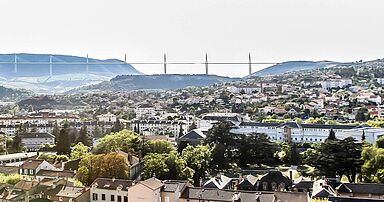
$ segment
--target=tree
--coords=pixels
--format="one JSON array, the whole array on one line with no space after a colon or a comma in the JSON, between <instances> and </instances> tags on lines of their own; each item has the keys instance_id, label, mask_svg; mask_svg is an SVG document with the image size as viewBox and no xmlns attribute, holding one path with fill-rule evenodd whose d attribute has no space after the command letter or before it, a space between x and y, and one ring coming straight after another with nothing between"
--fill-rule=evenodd
<instances>
[{"instance_id":1,"label":"tree","mask_svg":"<svg viewBox=\"0 0 384 202\"><path fill-rule=\"evenodd\" d=\"M101 138L102 136L101 130L99 126L97 125L96 125L93 132L93 137L96 138Z\"/></svg>"},{"instance_id":2,"label":"tree","mask_svg":"<svg viewBox=\"0 0 384 202\"><path fill-rule=\"evenodd\" d=\"M58 137L59 137L60 129L57 123L55 123L52 133L52 135L56 136L55 137L55 141L57 141L54 143L57 143Z\"/></svg>"},{"instance_id":3,"label":"tree","mask_svg":"<svg viewBox=\"0 0 384 202\"><path fill-rule=\"evenodd\" d=\"M92 146L92 138L88 135L88 131L86 126L83 126L80 130L79 135L76 141L76 143L82 142L80 143L82 143L86 146Z\"/></svg>"},{"instance_id":4,"label":"tree","mask_svg":"<svg viewBox=\"0 0 384 202\"><path fill-rule=\"evenodd\" d=\"M215 144L212 150L212 157L211 166L212 170L217 171L225 170L230 168L231 167L230 164L231 159L229 159L226 155L226 148L224 145L220 144Z\"/></svg>"},{"instance_id":5,"label":"tree","mask_svg":"<svg viewBox=\"0 0 384 202\"><path fill-rule=\"evenodd\" d=\"M195 122L194 120L189 128L189 131L196 129L197 129L197 127Z\"/></svg>"},{"instance_id":6,"label":"tree","mask_svg":"<svg viewBox=\"0 0 384 202\"><path fill-rule=\"evenodd\" d=\"M143 174L144 178L149 178L154 176L159 179L164 180L191 180L193 175L193 171L191 168L187 167L185 159L181 158L183 157L175 151L171 151L170 153L151 153L144 157L144 172Z\"/></svg>"},{"instance_id":7,"label":"tree","mask_svg":"<svg viewBox=\"0 0 384 202\"><path fill-rule=\"evenodd\" d=\"M200 186L200 180L204 177L210 166L211 158L211 149L209 146L199 145L195 147L189 146L184 149L182 153L183 159L185 159L188 167L194 170L193 181L195 186Z\"/></svg>"},{"instance_id":8,"label":"tree","mask_svg":"<svg viewBox=\"0 0 384 202\"><path fill-rule=\"evenodd\" d=\"M380 137L377 141L375 145L366 145L363 149L362 154L362 158L364 162L363 166L362 167L362 174L364 181L365 182L369 182L384 183L384 146L384 137Z\"/></svg>"},{"instance_id":9,"label":"tree","mask_svg":"<svg viewBox=\"0 0 384 202\"><path fill-rule=\"evenodd\" d=\"M12 144L10 148L10 152L15 153L21 152L23 148L22 138L21 137L19 133L20 132L16 132L15 136L13 138Z\"/></svg>"},{"instance_id":10,"label":"tree","mask_svg":"<svg viewBox=\"0 0 384 202\"><path fill-rule=\"evenodd\" d=\"M123 155L116 152L111 152L113 153L94 155L89 155L83 158L80 162L78 172L79 179L83 184L88 186L97 178L109 178L128 179L129 175L129 164L127 158Z\"/></svg>"},{"instance_id":11,"label":"tree","mask_svg":"<svg viewBox=\"0 0 384 202\"><path fill-rule=\"evenodd\" d=\"M182 137L184 135L183 124L180 124L179 126L180 128L178 136L179 134L179 137Z\"/></svg>"},{"instance_id":12,"label":"tree","mask_svg":"<svg viewBox=\"0 0 384 202\"><path fill-rule=\"evenodd\" d=\"M384 148L384 136L382 136L376 140L376 144L375 142L377 148Z\"/></svg>"},{"instance_id":13,"label":"tree","mask_svg":"<svg viewBox=\"0 0 384 202\"><path fill-rule=\"evenodd\" d=\"M277 162L277 160L274 156L277 150L277 145L269 140L267 135L263 134L251 134L247 135L243 135L238 141L238 147L237 145L238 151L237 155L238 161L238 165L241 167L245 167L249 164L251 165L255 164L259 165L263 164L267 164L271 165Z\"/></svg>"},{"instance_id":14,"label":"tree","mask_svg":"<svg viewBox=\"0 0 384 202\"><path fill-rule=\"evenodd\" d=\"M71 151L70 145L71 147L71 145L68 133L68 127L67 129L66 127L61 129L59 135L57 139L56 150L59 155L63 154L65 155L69 155Z\"/></svg>"},{"instance_id":15,"label":"tree","mask_svg":"<svg viewBox=\"0 0 384 202\"><path fill-rule=\"evenodd\" d=\"M221 144L227 147L232 146L235 144L235 134L231 134L230 131L231 127L231 123L229 122L219 122L221 123L214 125L210 130L209 128L208 133L205 139L205 143L212 144Z\"/></svg>"},{"instance_id":16,"label":"tree","mask_svg":"<svg viewBox=\"0 0 384 202\"><path fill-rule=\"evenodd\" d=\"M361 141L362 139L362 142L364 142L366 138L364 129L362 135Z\"/></svg>"},{"instance_id":17,"label":"tree","mask_svg":"<svg viewBox=\"0 0 384 202\"><path fill-rule=\"evenodd\" d=\"M319 176L324 176L333 178L337 176L341 176L345 175L350 182L354 182L357 173L360 173L360 169L362 164L361 155L362 147L360 143L356 143L356 140L351 137L342 140L335 139L337 140L328 139L306 157L305 162L310 165L316 168Z\"/></svg>"},{"instance_id":18,"label":"tree","mask_svg":"<svg viewBox=\"0 0 384 202\"><path fill-rule=\"evenodd\" d=\"M293 165L299 165L300 161L299 155L297 150L297 146L296 143L292 143L288 144L283 143L282 146L282 148L279 154L280 159L284 164Z\"/></svg>"},{"instance_id":19,"label":"tree","mask_svg":"<svg viewBox=\"0 0 384 202\"><path fill-rule=\"evenodd\" d=\"M107 135L100 139L99 139L97 144L93 150L93 152L98 154L103 153L115 152L117 151L132 152L137 153L143 149L143 141L139 136L139 135L131 131L125 129L116 133L112 133Z\"/></svg>"},{"instance_id":20,"label":"tree","mask_svg":"<svg viewBox=\"0 0 384 202\"><path fill-rule=\"evenodd\" d=\"M68 128L70 127L68 125L67 130L68 136L70 145L74 144L75 143L76 143L77 138L78 140L79 133L77 129L78 128L72 127Z\"/></svg>"},{"instance_id":21,"label":"tree","mask_svg":"<svg viewBox=\"0 0 384 202\"><path fill-rule=\"evenodd\" d=\"M369 120L370 118L370 116L367 108L361 107L363 108L358 109L357 114L356 112L355 120L360 122L364 122Z\"/></svg>"},{"instance_id":22,"label":"tree","mask_svg":"<svg viewBox=\"0 0 384 202\"><path fill-rule=\"evenodd\" d=\"M329 135L326 140L337 140L335 133L332 128L329 133Z\"/></svg>"},{"instance_id":23,"label":"tree","mask_svg":"<svg viewBox=\"0 0 384 202\"><path fill-rule=\"evenodd\" d=\"M89 147L85 145L81 142L77 143L73 148L70 157L71 155L71 159L73 160L77 159L82 158L90 154L89 151Z\"/></svg>"},{"instance_id":24,"label":"tree","mask_svg":"<svg viewBox=\"0 0 384 202\"><path fill-rule=\"evenodd\" d=\"M171 152L171 151L175 151L175 149L173 145L169 142L166 140L148 140L150 141L146 141L144 145L144 155L154 153L163 154L167 154Z\"/></svg>"},{"instance_id":25,"label":"tree","mask_svg":"<svg viewBox=\"0 0 384 202\"><path fill-rule=\"evenodd\" d=\"M115 121L113 128L112 126L112 131L110 132L118 132L122 130L123 128L119 119L117 119L116 122Z\"/></svg>"}]
</instances>

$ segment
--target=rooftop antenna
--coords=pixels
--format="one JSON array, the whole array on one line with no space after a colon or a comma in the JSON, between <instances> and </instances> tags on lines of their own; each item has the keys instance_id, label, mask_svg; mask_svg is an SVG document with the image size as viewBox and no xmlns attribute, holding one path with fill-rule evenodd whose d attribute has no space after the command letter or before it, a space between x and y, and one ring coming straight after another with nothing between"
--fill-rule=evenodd
<instances>
[{"instance_id":1,"label":"rooftop antenna","mask_svg":"<svg viewBox=\"0 0 384 202\"><path fill-rule=\"evenodd\" d=\"M14 73L17 73L18 71L17 57L17 55L15 52L14 57Z\"/></svg>"},{"instance_id":2,"label":"rooftop antenna","mask_svg":"<svg viewBox=\"0 0 384 202\"><path fill-rule=\"evenodd\" d=\"M205 57L205 68L206 74L207 76L209 72L208 71L208 57L206 52Z\"/></svg>"},{"instance_id":3,"label":"rooftop antenna","mask_svg":"<svg viewBox=\"0 0 384 202\"><path fill-rule=\"evenodd\" d=\"M53 74L52 65L52 55L50 55L50 60L49 65L50 63L49 70L50 76L51 78Z\"/></svg>"},{"instance_id":4,"label":"rooftop antenna","mask_svg":"<svg viewBox=\"0 0 384 202\"><path fill-rule=\"evenodd\" d=\"M167 74L167 64L166 55L164 52L164 74Z\"/></svg>"},{"instance_id":5,"label":"rooftop antenna","mask_svg":"<svg viewBox=\"0 0 384 202\"><path fill-rule=\"evenodd\" d=\"M253 74L252 73L252 66L251 59L251 55L249 52L248 58L249 62L248 60L249 64L249 75Z\"/></svg>"}]
</instances>

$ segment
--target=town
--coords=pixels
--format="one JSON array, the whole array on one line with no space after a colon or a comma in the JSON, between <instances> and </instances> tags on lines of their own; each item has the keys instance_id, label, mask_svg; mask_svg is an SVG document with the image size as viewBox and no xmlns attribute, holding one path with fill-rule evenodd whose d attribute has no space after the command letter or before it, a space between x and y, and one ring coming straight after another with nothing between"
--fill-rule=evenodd
<instances>
[{"instance_id":1,"label":"town","mask_svg":"<svg viewBox=\"0 0 384 202\"><path fill-rule=\"evenodd\" d=\"M365 63L357 62L350 66L308 70L261 77L254 77L202 87L192 87L170 90L103 91L79 92L57 95L31 95L15 101L5 98L0 107L0 201L111 201L124 202L155 201L159 202L214 201L238 202L243 201L376 201L384 198L384 166L382 160L384 153L384 107L383 99L384 72L376 66L384 60Z\"/></svg>"}]
</instances>

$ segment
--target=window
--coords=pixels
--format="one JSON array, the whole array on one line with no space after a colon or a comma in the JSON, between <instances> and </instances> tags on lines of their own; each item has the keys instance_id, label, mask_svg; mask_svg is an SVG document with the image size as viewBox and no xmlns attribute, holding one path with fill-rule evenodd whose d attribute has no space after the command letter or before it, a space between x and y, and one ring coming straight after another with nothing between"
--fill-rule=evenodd
<instances>
[{"instance_id":1,"label":"window","mask_svg":"<svg viewBox=\"0 0 384 202\"><path fill-rule=\"evenodd\" d=\"M169 202L169 200L170 202L169 197L165 197L165 202Z\"/></svg>"},{"instance_id":2,"label":"window","mask_svg":"<svg viewBox=\"0 0 384 202\"><path fill-rule=\"evenodd\" d=\"M119 194L117 197L117 201L120 202L122 202L122 198Z\"/></svg>"},{"instance_id":3,"label":"window","mask_svg":"<svg viewBox=\"0 0 384 202\"><path fill-rule=\"evenodd\" d=\"M124 202L128 202L128 197L126 196L124 196Z\"/></svg>"},{"instance_id":4,"label":"window","mask_svg":"<svg viewBox=\"0 0 384 202\"><path fill-rule=\"evenodd\" d=\"M105 201L106 200L106 196L107 195L103 194L102 193L101 200Z\"/></svg>"},{"instance_id":5,"label":"window","mask_svg":"<svg viewBox=\"0 0 384 202\"><path fill-rule=\"evenodd\" d=\"M63 201L63 197L59 197L59 201Z\"/></svg>"},{"instance_id":6,"label":"window","mask_svg":"<svg viewBox=\"0 0 384 202\"><path fill-rule=\"evenodd\" d=\"M263 185L263 190L267 190L268 188L268 183L267 182L263 182L262 187Z\"/></svg>"},{"instance_id":7,"label":"window","mask_svg":"<svg viewBox=\"0 0 384 202\"><path fill-rule=\"evenodd\" d=\"M276 190L277 186L278 185L274 182L272 182L271 185L272 191Z\"/></svg>"},{"instance_id":8,"label":"window","mask_svg":"<svg viewBox=\"0 0 384 202\"><path fill-rule=\"evenodd\" d=\"M92 200L96 201L97 199L98 201L98 194L97 193L93 193L92 198Z\"/></svg>"},{"instance_id":9,"label":"window","mask_svg":"<svg viewBox=\"0 0 384 202\"><path fill-rule=\"evenodd\" d=\"M111 201L115 201L115 196L113 195L111 195L110 199L111 197Z\"/></svg>"}]
</instances>

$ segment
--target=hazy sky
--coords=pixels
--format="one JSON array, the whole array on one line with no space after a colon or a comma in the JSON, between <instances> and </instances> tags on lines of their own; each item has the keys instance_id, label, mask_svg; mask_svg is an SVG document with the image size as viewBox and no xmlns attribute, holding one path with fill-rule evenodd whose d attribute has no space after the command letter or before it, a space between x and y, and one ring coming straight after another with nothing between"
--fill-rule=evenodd
<instances>
[{"instance_id":1,"label":"hazy sky","mask_svg":"<svg viewBox=\"0 0 384 202\"><path fill-rule=\"evenodd\" d=\"M292 60L326 60L345 61L368 60L384 57L384 0L187 0L60 0L1 0L0 5L0 53L26 52L31 53L50 53L67 54L84 56L88 53L91 57L103 59L110 58L124 59L124 53L127 53L128 62L161 62L165 51L170 62L203 62L206 51L211 62L247 62L248 52L251 52L253 61L265 61L276 62ZM244 76L248 71L246 66L212 66L210 72L221 75ZM169 73L204 73L204 66L169 66ZM137 70L150 74L163 72L163 66L136 65Z\"/></svg>"}]
</instances>

